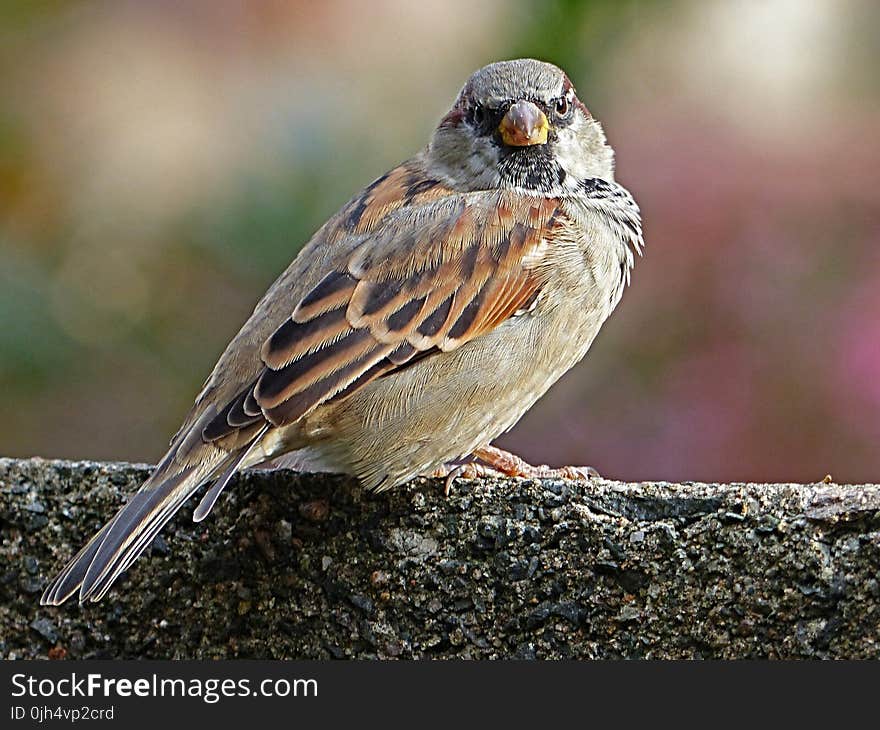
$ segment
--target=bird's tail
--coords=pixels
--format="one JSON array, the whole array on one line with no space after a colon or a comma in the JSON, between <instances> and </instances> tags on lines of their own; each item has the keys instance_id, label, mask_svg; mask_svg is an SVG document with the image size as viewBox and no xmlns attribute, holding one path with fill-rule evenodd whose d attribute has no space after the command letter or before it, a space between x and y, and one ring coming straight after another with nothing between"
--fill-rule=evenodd
<instances>
[{"instance_id":1,"label":"bird's tail","mask_svg":"<svg viewBox=\"0 0 880 730\"><path fill-rule=\"evenodd\" d=\"M80 551L55 578L46 589L41 599L41 605L60 605L79 590L79 603L100 601L115 581L140 555L152 542L158 533L200 486L213 479L218 479L198 510L197 519L202 519L210 509L222 489L263 434L265 429L239 450L185 465L174 459L174 448L141 487L118 512Z\"/></svg>"}]
</instances>

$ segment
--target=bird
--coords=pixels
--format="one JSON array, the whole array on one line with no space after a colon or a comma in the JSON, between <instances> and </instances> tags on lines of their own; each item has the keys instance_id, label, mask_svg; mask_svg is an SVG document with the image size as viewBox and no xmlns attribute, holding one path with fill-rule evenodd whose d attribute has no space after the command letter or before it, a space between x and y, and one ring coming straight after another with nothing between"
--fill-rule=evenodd
<instances>
[{"instance_id":1,"label":"bird","mask_svg":"<svg viewBox=\"0 0 880 730\"><path fill-rule=\"evenodd\" d=\"M644 243L639 208L630 192L615 181L614 154L601 125L579 98L566 72L550 63L529 58L495 62L473 73L421 151L376 179L347 203L318 230L269 289L219 359L167 451L145 482L47 586L40 603L59 606L76 593L80 603L100 601L188 499L208 485L192 519L204 520L236 471L259 465L349 473L367 490L382 491L427 474L587 477L596 473L586 467L538 467L492 445L567 371L584 357L600 328L618 304Z\"/></svg>"}]
</instances>

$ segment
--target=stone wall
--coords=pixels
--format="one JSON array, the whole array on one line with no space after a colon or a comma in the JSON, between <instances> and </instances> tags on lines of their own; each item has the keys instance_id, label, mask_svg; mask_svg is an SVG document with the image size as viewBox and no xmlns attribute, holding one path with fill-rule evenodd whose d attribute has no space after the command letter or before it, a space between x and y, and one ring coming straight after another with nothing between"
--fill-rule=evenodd
<instances>
[{"instance_id":1,"label":"stone wall","mask_svg":"<svg viewBox=\"0 0 880 730\"><path fill-rule=\"evenodd\" d=\"M185 507L102 603L45 608L37 604L46 581L114 511L148 473L147 467L121 464L0 459L0 553L0 656L7 658L422 658L615 658L880 657L880 486L635 483L492 480L458 483L447 499L439 481L420 480L386 494L366 494L344 477L286 472L241 474L227 489L208 521L194 525Z\"/></svg>"}]
</instances>

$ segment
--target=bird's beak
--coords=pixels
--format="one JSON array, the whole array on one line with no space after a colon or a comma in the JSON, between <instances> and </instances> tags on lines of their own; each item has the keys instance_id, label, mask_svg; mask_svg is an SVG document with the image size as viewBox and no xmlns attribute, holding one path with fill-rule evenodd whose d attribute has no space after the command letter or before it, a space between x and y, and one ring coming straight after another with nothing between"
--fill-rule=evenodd
<instances>
[{"instance_id":1,"label":"bird's beak","mask_svg":"<svg viewBox=\"0 0 880 730\"><path fill-rule=\"evenodd\" d=\"M525 100L520 100L511 106L500 123L498 130L504 143L511 146L528 146L546 143L549 129L549 123L545 113L533 103Z\"/></svg>"}]
</instances>

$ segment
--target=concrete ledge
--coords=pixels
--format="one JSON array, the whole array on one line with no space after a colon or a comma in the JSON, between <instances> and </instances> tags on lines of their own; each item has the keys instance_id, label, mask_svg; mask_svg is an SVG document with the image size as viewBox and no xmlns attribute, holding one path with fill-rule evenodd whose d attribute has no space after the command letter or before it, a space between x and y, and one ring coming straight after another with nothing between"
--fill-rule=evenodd
<instances>
[{"instance_id":1,"label":"concrete ledge","mask_svg":"<svg viewBox=\"0 0 880 730\"><path fill-rule=\"evenodd\" d=\"M195 526L186 507L102 603L39 608L38 599L47 579L100 527L149 471L145 465L0 459L0 656L7 658L426 658L680 658L813 657L878 658L880 650L880 486L626 483L599 481L590 484L509 480L461 481L447 500L438 481L420 480L386 495L365 494L344 477L286 472L244 474L231 485L207 521Z\"/></svg>"}]
</instances>

